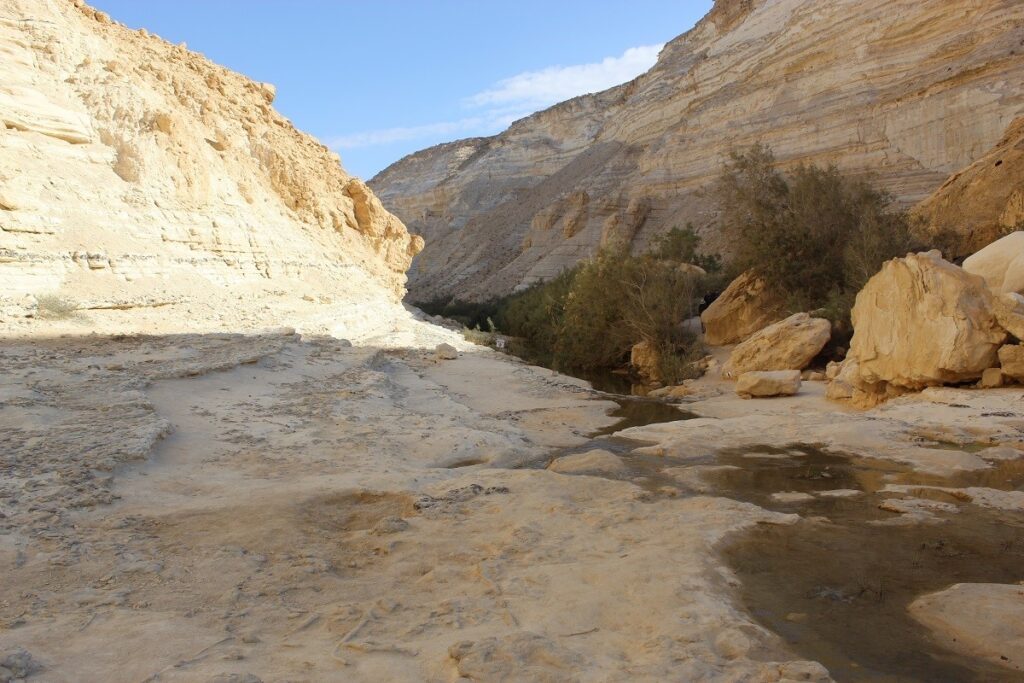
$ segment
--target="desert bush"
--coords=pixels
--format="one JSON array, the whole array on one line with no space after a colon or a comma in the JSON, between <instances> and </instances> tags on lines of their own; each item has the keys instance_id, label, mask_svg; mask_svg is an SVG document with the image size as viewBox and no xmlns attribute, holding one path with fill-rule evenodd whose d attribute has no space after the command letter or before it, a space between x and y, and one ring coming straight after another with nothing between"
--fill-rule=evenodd
<instances>
[{"instance_id":1,"label":"desert bush","mask_svg":"<svg viewBox=\"0 0 1024 683\"><path fill-rule=\"evenodd\" d=\"M695 315L698 301L703 292L700 280L674 263L652 255L632 256L622 251L605 251L547 283L538 285L512 297L499 307L497 322L499 329L528 341L535 360L566 371L581 371L620 366L627 362L632 345L646 340L657 347L663 360L664 377L671 382L693 376L691 359L701 355L698 339L684 330L683 322Z\"/></svg>"},{"instance_id":2,"label":"desert bush","mask_svg":"<svg viewBox=\"0 0 1024 683\"><path fill-rule=\"evenodd\" d=\"M791 311L819 309L841 329L849 328L849 312L856 294L885 261L922 246L914 239L908 214L894 207L892 197L864 180L845 177L836 167L798 166L786 177L777 168L770 148L758 144L748 150L731 154L715 187L724 233L734 247L735 268L754 271L785 298Z\"/></svg>"},{"instance_id":3,"label":"desert bush","mask_svg":"<svg viewBox=\"0 0 1024 683\"><path fill-rule=\"evenodd\" d=\"M488 329L488 322L496 314L498 305L497 301L475 302L464 301L456 298L437 298L429 301L416 304L420 309L431 315L438 315L459 322L468 330L479 330Z\"/></svg>"},{"instance_id":4,"label":"desert bush","mask_svg":"<svg viewBox=\"0 0 1024 683\"><path fill-rule=\"evenodd\" d=\"M72 317L77 312L78 308L77 304L71 300L54 294L36 295L37 308L39 317L49 319L66 319Z\"/></svg>"},{"instance_id":5,"label":"desert bush","mask_svg":"<svg viewBox=\"0 0 1024 683\"><path fill-rule=\"evenodd\" d=\"M472 328L463 327L461 332L464 339L470 342L478 345L491 347L495 346L497 337L497 329L492 319L489 317L486 319L487 329L483 331L479 325Z\"/></svg>"},{"instance_id":6,"label":"desert bush","mask_svg":"<svg viewBox=\"0 0 1024 683\"><path fill-rule=\"evenodd\" d=\"M521 292L512 295L500 301L495 321L498 329L516 338L511 347L512 352L533 362L550 367L554 366L555 347L558 342L563 322L566 303L580 265L561 273L551 280L535 284Z\"/></svg>"},{"instance_id":7,"label":"desert bush","mask_svg":"<svg viewBox=\"0 0 1024 683\"><path fill-rule=\"evenodd\" d=\"M721 273L723 265L721 255L705 253L700 250L701 238L689 222L685 228L674 227L657 241L651 253L657 258L695 265L699 266L709 274Z\"/></svg>"}]
</instances>

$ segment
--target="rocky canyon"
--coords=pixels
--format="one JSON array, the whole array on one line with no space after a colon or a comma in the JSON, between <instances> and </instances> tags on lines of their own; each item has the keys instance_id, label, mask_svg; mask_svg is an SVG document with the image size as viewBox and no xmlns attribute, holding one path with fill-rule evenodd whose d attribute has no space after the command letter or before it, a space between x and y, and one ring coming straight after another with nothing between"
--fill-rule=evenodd
<instances>
[{"instance_id":1,"label":"rocky canyon","mask_svg":"<svg viewBox=\"0 0 1024 683\"><path fill-rule=\"evenodd\" d=\"M549 278L608 244L626 244L640 251L668 229L693 223L711 250L728 251L715 228L715 206L707 191L731 149L762 143L770 146L784 165L835 164L848 173L869 175L908 208L929 196L953 174L984 157L1001 139L1024 108L1019 86L1024 68L1024 7L1014 0L886 0L822 2L803 0L718 0L713 11L692 30L666 44L655 67L635 80L602 93L579 97L519 121L498 136L458 141L418 152L392 165L369 183L388 206L428 243L410 273L410 293L415 302L447 296L480 301Z\"/></svg>"},{"instance_id":2,"label":"rocky canyon","mask_svg":"<svg viewBox=\"0 0 1024 683\"><path fill-rule=\"evenodd\" d=\"M742 681L1016 681L1024 671L1024 318L1022 232L1010 234L956 266L933 252L891 260L865 286L853 311L857 327L843 363L822 360L833 327L814 312L784 314L751 277L741 278L709 313L701 377L627 397L469 341L473 334L403 302L407 284L414 299L450 294L482 299L552 275L611 240L642 246L672 225L692 222L714 243L714 217L703 189L732 143L769 142L785 164L831 161L856 174L871 173L933 225L985 244L1018 224L1023 6L1010 0L889 1L721 0L696 28L667 45L655 69L629 84L537 113L494 138L454 142L404 159L367 184L347 173L337 155L275 110L275 85L251 80L145 30L132 30L79 0L0 0L0 683L152 683Z\"/></svg>"}]
</instances>

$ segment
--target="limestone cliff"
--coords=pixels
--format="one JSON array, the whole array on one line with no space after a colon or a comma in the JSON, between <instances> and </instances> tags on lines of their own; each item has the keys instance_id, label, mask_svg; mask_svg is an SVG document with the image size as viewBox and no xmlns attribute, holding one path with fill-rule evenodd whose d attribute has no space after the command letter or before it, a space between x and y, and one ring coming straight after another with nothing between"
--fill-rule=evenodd
<instances>
[{"instance_id":1,"label":"limestone cliff","mask_svg":"<svg viewBox=\"0 0 1024 683\"><path fill-rule=\"evenodd\" d=\"M965 256L975 252L1008 232L1024 227L1024 117L1013 122L1004 136L993 149L968 167L954 174L935 193L914 209L923 218L932 233L942 236L942 242L950 242L951 257Z\"/></svg>"},{"instance_id":2,"label":"limestone cliff","mask_svg":"<svg viewBox=\"0 0 1024 683\"><path fill-rule=\"evenodd\" d=\"M367 187L344 171L336 154L298 130L272 108L275 90L214 64L195 52L113 22L104 14L71 0L0 0L0 233L0 275L7 307L46 293L74 297L83 307L104 308L156 305L169 301L200 300L244 290L256 307L267 294L332 297L337 302L397 301L404 293L405 270L423 242L383 208Z\"/></svg>"},{"instance_id":3,"label":"limestone cliff","mask_svg":"<svg viewBox=\"0 0 1024 683\"><path fill-rule=\"evenodd\" d=\"M385 204L428 241L409 274L412 297L421 301L440 295L482 299L552 275L609 242L624 242L641 249L663 230L693 222L713 248L726 249L714 233L714 206L704 192L730 148L760 142L771 145L782 163L835 163L850 173L870 174L908 206L925 198L950 176L990 150L1014 118L1024 113L1024 3L1014 0L721 0L697 27L666 45L655 67L634 81L595 95L579 97L517 122L501 135L450 143L412 154L369 182Z\"/></svg>"}]
</instances>

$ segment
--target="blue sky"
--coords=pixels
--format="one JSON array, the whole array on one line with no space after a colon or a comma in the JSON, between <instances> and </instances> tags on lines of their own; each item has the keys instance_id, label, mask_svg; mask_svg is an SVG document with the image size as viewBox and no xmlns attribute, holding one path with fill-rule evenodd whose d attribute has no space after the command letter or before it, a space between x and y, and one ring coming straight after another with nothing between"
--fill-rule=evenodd
<instances>
[{"instance_id":1,"label":"blue sky","mask_svg":"<svg viewBox=\"0 0 1024 683\"><path fill-rule=\"evenodd\" d=\"M650 67L661 44L690 28L713 5L710 0L468 0L90 0L93 5L133 28L143 27L173 42L183 42L216 62L277 87L276 107L297 125L338 151L348 172L367 178L406 154L444 141L499 132L512 120L567 98L626 81Z\"/></svg>"}]
</instances>

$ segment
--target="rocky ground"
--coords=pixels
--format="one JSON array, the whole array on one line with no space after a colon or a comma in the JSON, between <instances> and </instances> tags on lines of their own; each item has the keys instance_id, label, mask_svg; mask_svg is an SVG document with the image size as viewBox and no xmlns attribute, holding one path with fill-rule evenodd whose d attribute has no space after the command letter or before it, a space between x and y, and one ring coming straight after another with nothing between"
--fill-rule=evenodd
<instances>
[{"instance_id":1,"label":"rocky ground","mask_svg":"<svg viewBox=\"0 0 1024 683\"><path fill-rule=\"evenodd\" d=\"M315 333L75 334L71 323L26 329L2 344L0 532L0 650L8 676L53 681L829 680L823 665L804 659L748 613L741 598L742 583L715 548L744 528L800 524L799 496L780 506L755 504L714 485L715 458L739 449L806 444L944 475L989 469L1021 454L1024 390L933 390L863 414L825 402L823 384L807 383L797 397L758 402L740 401L713 375L701 382L700 399L684 407L706 417L631 429L602 456L587 456L592 477L571 466L544 469L552 459L607 444L589 435L615 424L614 404L584 383L471 347L440 328L397 318L384 332L354 345ZM869 487L867 478L854 486L891 503L891 519L920 524L939 514L922 484ZM947 487L958 506L1020 510L1022 493L990 487L983 477ZM991 619L952 620L940 594L917 606L924 623L955 635ZM1012 622L981 635L989 659L1019 635ZM432 347L443 340L464 349L457 360L437 361Z\"/></svg>"},{"instance_id":2,"label":"rocky ground","mask_svg":"<svg viewBox=\"0 0 1024 683\"><path fill-rule=\"evenodd\" d=\"M424 326L401 331L421 347L349 346L334 338L286 334L81 335L6 339L3 348L3 465L0 610L2 651L26 649L35 680L45 681L240 680L398 680L623 678L660 677L681 667L701 676L762 669L769 678L810 666L768 663L789 659L768 636L718 595L728 579L712 560L711 544L732 527L783 517L725 499L655 497L628 482L558 475L539 469L511 469L587 443L587 434L614 422L607 403L579 382L480 352L438 363L430 344L451 334Z\"/></svg>"}]
</instances>

